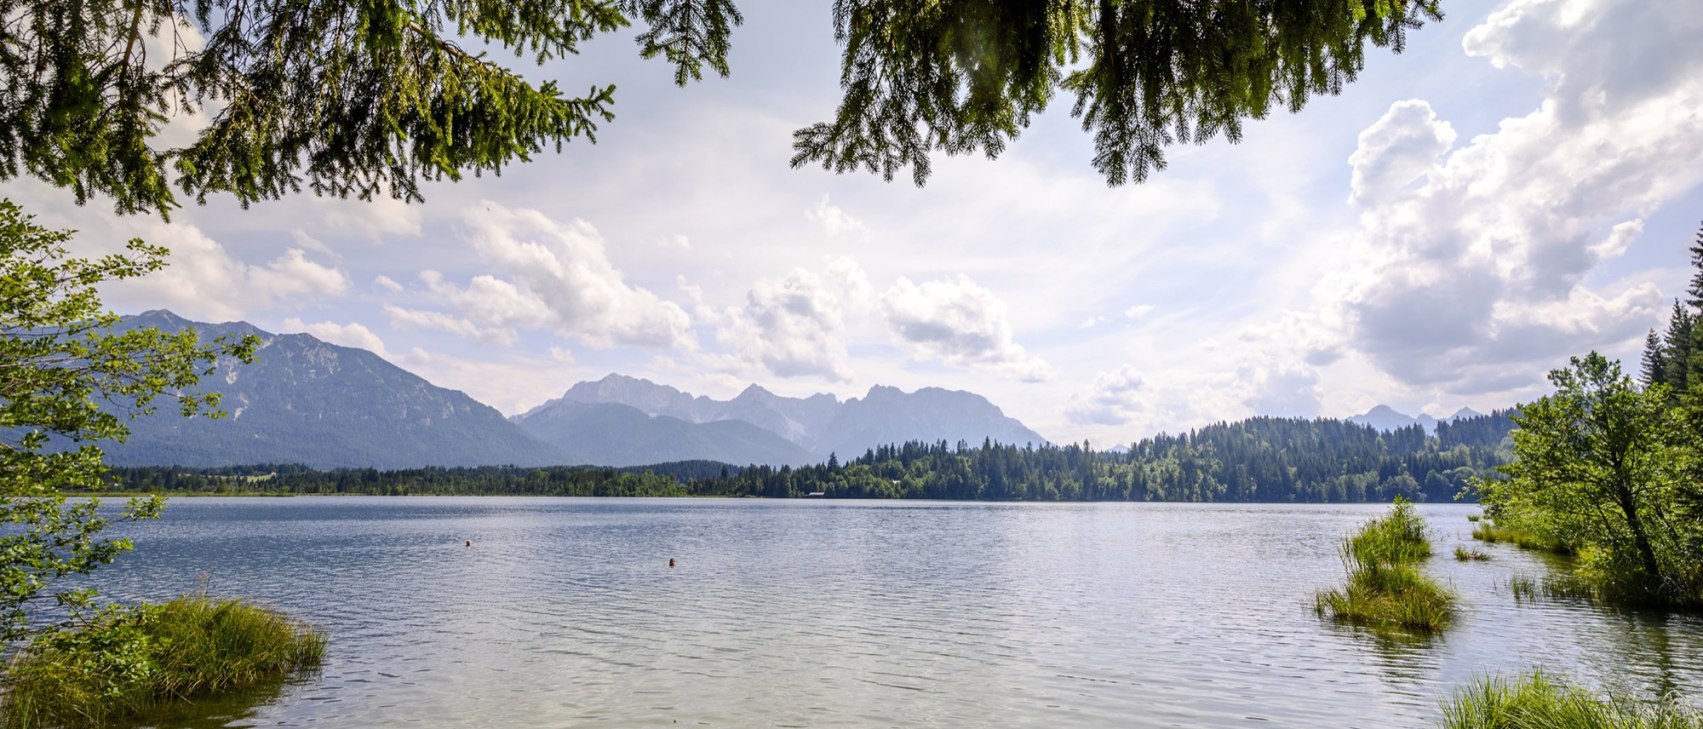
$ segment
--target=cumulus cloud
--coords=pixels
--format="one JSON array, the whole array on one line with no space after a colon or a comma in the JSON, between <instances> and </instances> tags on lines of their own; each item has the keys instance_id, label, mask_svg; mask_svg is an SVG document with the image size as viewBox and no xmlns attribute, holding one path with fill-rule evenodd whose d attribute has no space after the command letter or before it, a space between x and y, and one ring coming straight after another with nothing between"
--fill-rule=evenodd
<instances>
[{"instance_id":1,"label":"cumulus cloud","mask_svg":"<svg viewBox=\"0 0 1703 729\"><path fill-rule=\"evenodd\" d=\"M819 224L830 235L836 236L842 234L862 231L865 227L862 222L831 202L828 195L824 195L820 201L806 212L806 218Z\"/></svg>"},{"instance_id":2,"label":"cumulus cloud","mask_svg":"<svg viewBox=\"0 0 1703 729\"><path fill-rule=\"evenodd\" d=\"M1126 309L1123 313L1124 317L1128 319L1138 319L1143 317L1152 312L1156 307L1151 304L1137 304Z\"/></svg>"},{"instance_id":3,"label":"cumulus cloud","mask_svg":"<svg viewBox=\"0 0 1703 729\"><path fill-rule=\"evenodd\" d=\"M845 322L848 311L863 309L871 295L871 288L860 266L844 257L833 262L823 276L799 267L781 279L761 279L750 289L743 304L721 312L717 341L731 348L743 361L755 364L781 377L816 376L845 383L853 378L845 341Z\"/></svg>"},{"instance_id":4,"label":"cumulus cloud","mask_svg":"<svg viewBox=\"0 0 1703 729\"><path fill-rule=\"evenodd\" d=\"M379 288L391 293L399 293L403 291L402 285L390 277L383 275L379 275L375 277L373 284Z\"/></svg>"},{"instance_id":5,"label":"cumulus cloud","mask_svg":"<svg viewBox=\"0 0 1703 729\"><path fill-rule=\"evenodd\" d=\"M1449 123L1439 120L1429 104L1421 100L1412 99L1395 103L1377 122L1360 133L1356 150L1347 160L1352 170L1350 202L1388 200L1428 171L1438 158L1452 147L1457 136Z\"/></svg>"},{"instance_id":6,"label":"cumulus cloud","mask_svg":"<svg viewBox=\"0 0 1703 729\"><path fill-rule=\"evenodd\" d=\"M154 306L165 306L188 318L224 320L241 318L245 313L300 298L337 296L349 289L349 279L340 269L314 262L301 248L291 248L277 258L262 266L250 265L230 255L222 245L191 224L154 222L148 225L142 235L146 241L167 246L172 252L165 270L139 279L112 284L111 289L123 297L145 298Z\"/></svg>"},{"instance_id":7,"label":"cumulus cloud","mask_svg":"<svg viewBox=\"0 0 1703 729\"><path fill-rule=\"evenodd\" d=\"M1499 371L1518 367L1536 381L1545 366L1570 353L1621 344L1639 336L1661 311L1662 299L1653 284L1634 282L1591 286L1586 280L1604 262L1622 254L1642 230L1642 218L1703 180L1703 76L1703 48L1693 40L1703 31L1703 17L1679 0L1513 0L1465 36L1466 52L1540 75L1550 82L1543 100L1531 114L1503 120L1496 131L1456 147L1454 132L1424 100L1400 101L1363 134L1352 158L1352 200L1359 210L1363 262L1333 284L1350 343L1405 385L1483 387Z\"/></svg>"},{"instance_id":8,"label":"cumulus cloud","mask_svg":"<svg viewBox=\"0 0 1703 729\"><path fill-rule=\"evenodd\" d=\"M382 308L392 324L397 327L442 331L462 336L475 337L480 335L480 329L471 321L439 312L410 309L387 304Z\"/></svg>"},{"instance_id":9,"label":"cumulus cloud","mask_svg":"<svg viewBox=\"0 0 1703 729\"><path fill-rule=\"evenodd\" d=\"M386 349L382 340L372 331L360 323L341 324L331 321L311 323L293 317L283 320L283 331L288 332L304 332L329 343L368 350L382 356L386 356Z\"/></svg>"},{"instance_id":10,"label":"cumulus cloud","mask_svg":"<svg viewBox=\"0 0 1703 729\"><path fill-rule=\"evenodd\" d=\"M959 275L959 278L930 281L918 285L903 276L881 296L881 308L894 335L919 358L940 360L950 365L983 367L1029 382L1047 380L1054 372L1046 362L1030 355L1014 339L1004 302L988 290Z\"/></svg>"},{"instance_id":11,"label":"cumulus cloud","mask_svg":"<svg viewBox=\"0 0 1703 729\"><path fill-rule=\"evenodd\" d=\"M500 274L475 275L465 284L455 284L434 270L420 273L427 288L454 309L455 314L421 312L388 307L393 320L455 332L505 346L516 342L522 330L544 330L575 337L594 346L626 345L691 348L690 319L683 309L646 289L629 284L608 257L603 240L594 227L581 219L562 224L535 210L512 209L487 201L465 211L470 243L486 263L501 268Z\"/></svg>"},{"instance_id":12,"label":"cumulus cloud","mask_svg":"<svg viewBox=\"0 0 1703 729\"><path fill-rule=\"evenodd\" d=\"M1114 370L1101 372L1097 374L1091 386L1066 408L1066 417L1073 423L1088 425L1126 425L1146 406L1140 396L1146 383L1133 366L1124 366Z\"/></svg>"}]
</instances>

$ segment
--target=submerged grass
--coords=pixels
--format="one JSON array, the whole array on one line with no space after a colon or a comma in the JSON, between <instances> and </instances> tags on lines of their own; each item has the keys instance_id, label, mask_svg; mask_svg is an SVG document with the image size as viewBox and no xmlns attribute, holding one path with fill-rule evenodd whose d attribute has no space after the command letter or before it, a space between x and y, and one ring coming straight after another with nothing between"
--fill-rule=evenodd
<instances>
[{"instance_id":1,"label":"submerged grass","mask_svg":"<svg viewBox=\"0 0 1703 729\"><path fill-rule=\"evenodd\" d=\"M1458 546L1453 549L1454 556L1457 561L1487 561L1492 558L1489 554L1477 549L1469 549Z\"/></svg>"},{"instance_id":2,"label":"submerged grass","mask_svg":"<svg viewBox=\"0 0 1703 729\"><path fill-rule=\"evenodd\" d=\"M1474 539L1491 544L1504 543L1512 544L1522 549L1542 551L1563 555L1571 554L1571 550L1563 543L1516 526L1501 525L1491 521L1479 521L1470 534Z\"/></svg>"},{"instance_id":3,"label":"submerged grass","mask_svg":"<svg viewBox=\"0 0 1703 729\"><path fill-rule=\"evenodd\" d=\"M1342 558L1348 574L1347 584L1341 589L1319 592L1315 599L1315 609L1322 616L1379 630L1402 630L1423 633L1438 632L1446 628L1453 618L1455 598L1451 592L1421 572L1418 566L1432 555L1432 548L1426 536L1423 520L1408 502L1398 499L1390 515L1368 522L1360 532L1345 540L1342 547Z\"/></svg>"},{"instance_id":4,"label":"submerged grass","mask_svg":"<svg viewBox=\"0 0 1703 729\"><path fill-rule=\"evenodd\" d=\"M1624 697L1600 699L1579 688L1551 680L1542 673L1536 673L1511 682L1497 678L1483 679L1457 692L1443 707L1442 729L1703 729L1703 717L1668 702L1642 704Z\"/></svg>"},{"instance_id":5,"label":"submerged grass","mask_svg":"<svg viewBox=\"0 0 1703 729\"><path fill-rule=\"evenodd\" d=\"M167 704L214 693L236 690L282 679L294 671L319 665L327 642L324 636L275 612L242 601L191 596L107 615L84 627L44 635L19 654L1 675L0 728L31 729L38 727L97 727Z\"/></svg>"}]
</instances>

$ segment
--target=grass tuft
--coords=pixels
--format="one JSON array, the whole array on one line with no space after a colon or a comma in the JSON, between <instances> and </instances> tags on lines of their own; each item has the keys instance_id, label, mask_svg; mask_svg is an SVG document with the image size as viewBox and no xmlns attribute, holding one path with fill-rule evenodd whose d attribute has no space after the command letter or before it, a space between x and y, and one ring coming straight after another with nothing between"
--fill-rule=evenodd
<instances>
[{"instance_id":1,"label":"grass tuft","mask_svg":"<svg viewBox=\"0 0 1703 729\"><path fill-rule=\"evenodd\" d=\"M1399 499L1390 514L1367 523L1360 532L1345 540L1342 547L1342 558L1348 574L1347 584L1341 589L1316 594L1315 609L1319 614L1340 621L1381 630L1403 630L1424 633L1438 632L1446 628L1453 618L1455 598L1449 591L1420 571L1419 565L1433 554L1422 519L1408 502Z\"/></svg>"},{"instance_id":2,"label":"grass tuft","mask_svg":"<svg viewBox=\"0 0 1703 729\"><path fill-rule=\"evenodd\" d=\"M1512 544L1522 549L1549 552L1567 556L1573 552L1566 544L1525 529L1513 526L1501 525L1491 521L1479 521L1472 531L1472 538L1491 544L1504 543Z\"/></svg>"},{"instance_id":3,"label":"grass tuft","mask_svg":"<svg viewBox=\"0 0 1703 729\"><path fill-rule=\"evenodd\" d=\"M0 680L4 695L0 708L0 729L99 727L164 705L210 694L241 689L285 678L289 673L319 665L327 642L324 636L275 612L242 601L186 596L164 603L106 614L84 627L43 634L13 660Z\"/></svg>"},{"instance_id":4,"label":"grass tuft","mask_svg":"<svg viewBox=\"0 0 1703 729\"><path fill-rule=\"evenodd\" d=\"M1579 688L1553 681L1541 673L1535 673L1512 682L1497 678L1482 679L1458 691L1443 707L1442 729L1703 729L1703 718L1672 703L1642 704L1623 697L1600 699Z\"/></svg>"},{"instance_id":5,"label":"grass tuft","mask_svg":"<svg viewBox=\"0 0 1703 729\"><path fill-rule=\"evenodd\" d=\"M1477 549L1468 549L1458 546L1453 549L1454 558L1458 561L1487 561L1492 558L1489 554Z\"/></svg>"}]
</instances>

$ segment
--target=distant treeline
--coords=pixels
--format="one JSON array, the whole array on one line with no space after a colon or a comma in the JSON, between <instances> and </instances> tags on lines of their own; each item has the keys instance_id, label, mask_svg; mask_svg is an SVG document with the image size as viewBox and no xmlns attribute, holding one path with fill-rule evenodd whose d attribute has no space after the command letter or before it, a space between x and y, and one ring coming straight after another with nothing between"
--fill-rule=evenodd
<instances>
[{"instance_id":1,"label":"distant treeline","mask_svg":"<svg viewBox=\"0 0 1703 729\"><path fill-rule=\"evenodd\" d=\"M1084 444L1029 446L911 442L872 449L853 459L803 467L735 466L698 460L636 468L572 466L541 468L512 467L314 470L298 466L250 466L214 469L118 468L112 471L113 487L130 491L225 493L619 496L724 496L945 499L949 500L1315 502L1387 501L1398 495L1417 501L1446 501L1457 498L1473 476L1489 476L1508 459L1509 410L1438 425L1435 436L1415 425L1388 433L1340 421L1259 417L1233 423L1219 423L1176 436L1161 435L1136 442L1125 451L1096 451Z\"/></svg>"}]
</instances>

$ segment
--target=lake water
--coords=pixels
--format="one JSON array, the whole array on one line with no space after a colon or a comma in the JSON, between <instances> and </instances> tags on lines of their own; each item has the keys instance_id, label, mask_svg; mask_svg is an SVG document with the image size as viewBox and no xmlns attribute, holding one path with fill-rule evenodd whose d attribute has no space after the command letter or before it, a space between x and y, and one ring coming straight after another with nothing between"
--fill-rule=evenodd
<instances>
[{"instance_id":1,"label":"lake water","mask_svg":"<svg viewBox=\"0 0 1703 729\"><path fill-rule=\"evenodd\" d=\"M1703 619L1598 610L1575 602L1515 603L1508 578L1546 573L1538 558L1505 546L1486 547L1495 560L1459 564L1448 553L1469 541L1471 505L1424 505L1440 554L1426 566L1462 594L1462 614L1452 631L1430 642L1394 642L1320 620L1311 609L1313 592L1342 582L1338 540L1387 507L1305 505L1020 504L737 500L342 497L277 499L177 499L163 520L133 529L138 550L102 573L99 584L113 597L161 599L205 587L214 595L250 597L309 621L332 635L324 670L276 692L208 705L164 726L395 727L1419 727L1435 722L1441 697L1475 676L1541 667L1588 685L1651 695L1665 691L1695 705L1703 694Z\"/></svg>"}]
</instances>

